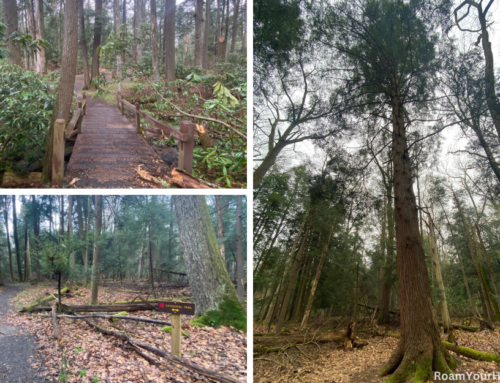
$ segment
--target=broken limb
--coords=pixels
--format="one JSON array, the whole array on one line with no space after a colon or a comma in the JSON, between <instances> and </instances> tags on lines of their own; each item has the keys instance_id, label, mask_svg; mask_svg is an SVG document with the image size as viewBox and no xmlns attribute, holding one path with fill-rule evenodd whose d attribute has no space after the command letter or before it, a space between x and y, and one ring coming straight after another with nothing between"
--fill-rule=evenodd
<instances>
[{"instance_id":1,"label":"broken limb","mask_svg":"<svg viewBox=\"0 0 500 383\"><path fill-rule=\"evenodd\" d=\"M454 352L457 354L473 359L480 361L490 362L494 362L500 365L500 355L479 351L465 347L443 341L443 345L449 350Z\"/></svg>"},{"instance_id":2,"label":"broken limb","mask_svg":"<svg viewBox=\"0 0 500 383\"><path fill-rule=\"evenodd\" d=\"M131 337L129 335L119 332L105 329L92 322L85 320L87 324L103 334L113 336L137 347L140 347L170 361L181 365L199 374L222 383L242 383L242 382L227 375L215 372L196 365L182 358L177 357L156 348Z\"/></svg>"},{"instance_id":3,"label":"broken limb","mask_svg":"<svg viewBox=\"0 0 500 383\"><path fill-rule=\"evenodd\" d=\"M142 322L150 323L168 326L171 326L171 323L163 321L147 318L131 316L109 315L103 314L94 314L90 315L83 315L79 316L73 315L57 315L58 318L76 319L99 318L112 318ZM40 315L40 317L46 317L46 315Z\"/></svg>"}]
</instances>

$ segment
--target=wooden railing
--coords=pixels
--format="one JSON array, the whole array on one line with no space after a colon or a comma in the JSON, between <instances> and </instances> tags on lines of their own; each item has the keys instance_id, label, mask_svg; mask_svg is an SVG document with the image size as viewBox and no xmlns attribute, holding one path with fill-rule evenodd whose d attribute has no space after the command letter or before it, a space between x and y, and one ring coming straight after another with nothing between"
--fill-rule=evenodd
<instances>
[{"instance_id":1,"label":"wooden railing","mask_svg":"<svg viewBox=\"0 0 500 383\"><path fill-rule=\"evenodd\" d=\"M64 119L57 119L54 124L53 147L52 174L52 186L61 187L64 174L64 159L65 141L74 136L81 133L82 118L86 113L87 102L85 93L83 93L83 100L79 104L71 120L66 127Z\"/></svg>"},{"instance_id":2,"label":"wooden railing","mask_svg":"<svg viewBox=\"0 0 500 383\"><path fill-rule=\"evenodd\" d=\"M178 168L190 173L192 172L193 162L194 136L196 129L196 125L190 121L182 121L180 124L180 130L175 129L157 120L140 109L140 104L135 102L135 106L123 99L120 93L117 93L117 103L123 116L125 107L135 113L137 133L141 135L140 116L144 117L149 122L155 127L159 128L164 132L178 139L179 143Z\"/></svg>"}]
</instances>

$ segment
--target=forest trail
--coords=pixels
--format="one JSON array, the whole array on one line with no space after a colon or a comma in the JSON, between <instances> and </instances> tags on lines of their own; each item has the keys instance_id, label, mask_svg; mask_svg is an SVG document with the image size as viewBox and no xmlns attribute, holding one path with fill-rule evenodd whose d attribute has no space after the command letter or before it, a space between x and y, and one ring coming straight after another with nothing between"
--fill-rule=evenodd
<instances>
[{"instance_id":1,"label":"forest trail","mask_svg":"<svg viewBox=\"0 0 500 383\"><path fill-rule=\"evenodd\" d=\"M4 287L7 291L0 294L0 381L7 383L23 383L28 382L33 383L46 382L45 378L41 375L41 369L33 368L32 365L39 362L36 353L37 346L32 335L22 332L22 326L17 326L7 325L7 314L15 308L9 301L22 290L22 285L14 285Z\"/></svg>"},{"instance_id":2,"label":"forest trail","mask_svg":"<svg viewBox=\"0 0 500 383\"><path fill-rule=\"evenodd\" d=\"M87 101L87 114L83 117L82 126L82 133L78 135L66 172L65 185L77 179L73 184L75 188L146 188L151 186L139 178L136 169L142 164L141 170L146 170L151 173L170 173L171 169L141 136L136 133L136 128L123 116L118 108L110 105L104 100L100 98L93 100L88 96ZM83 86L77 77L75 85L76 92Z\"/></svg>"}]
</instances>

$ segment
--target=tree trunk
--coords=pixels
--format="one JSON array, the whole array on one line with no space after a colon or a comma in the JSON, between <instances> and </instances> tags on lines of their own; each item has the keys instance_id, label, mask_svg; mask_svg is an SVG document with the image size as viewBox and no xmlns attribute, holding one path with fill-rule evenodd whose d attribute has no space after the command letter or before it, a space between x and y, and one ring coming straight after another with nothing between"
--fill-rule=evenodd
<instances>
[{"instance_id":1,"label":"tree trunk","mask_svg":"<svg viewBox=\"0 0 500 383\"><path fill-rule=\"evenodd\" d=\"M79 240L83 242L84 237L83 236L83 218L82 209L81 196L77 194L76 198L77 204L77 210L78 230L78 236ZM82 253L82 259L84 259L84 255L85 251L83 245L81 249Z\"/></svg>"},{"instance_id":2,"label":"tree trunk","mask_svg":"<svg viewBox=\"0 0 500 383\"><path fill-rule=\"evenodd\" d=\"M78 4L74 1L66 1L64 15L64 43L59 85L47 136L42 177L41 182L51 182L52 176L53 146L54 124L56 119L64 119L65 123L68 123L70 110L73 99L76 70L78 39Z\"/></svg>"},{"instance_id":3,"label":"tree trunk","mask_svg":"<svg viewBox=\"0 0 500 383\"><path fill-rule=\"evenodd\" d=\"M91 203L91 198L89 195L87 198L87 203L88 207L87 210L86 225L85 234L86 242L85 251L83 256L84 270L84 286L87 287L88 281L88 265L89 247L89 243L90 239L89 235L90 227Z\"/></svg>"},{"instance_id":4,"label":"tree trunk","mask_svg":"<svg viewBox=\"0 0 500 383\"><path fill-rule=\"evenodd\" d=\"M143 40L141 25L143 22L144 15L143 14L142 0L136 0L136 23L137 37L140 41L141 42L137 43L136 52L136 61L140 64L142 59L142 55L143 45L142 38Z\"/></svg>"},{"instance_id":5,"label":"tree trunk","mask_svg":"<svg viewBox=\"0 0 500 383\"><path fill-rule=\"evenodd\" d=\"M224 234L224 228L222 218L223 208L221 204L220 199L221 196L217 195L215 196L216 202L216 211L218 232L218 237L221 255L225 263L225 255Z\"/></svg>"},{"instance_id":6,"label":"tree trunk","mask_svg":"<svg viewBox=\"0 0 500 383\"><path fill-rule=\"evenodd\" d=\"M307 324L311 311L317 286L321 275L322 269L331 238L334 231L335 224L335 220L334 220L327 240L324 245L314 280L311 288L308 301L303 318L301 324L301 328L305 328Z\"/></svg>"},{"instance_id":7,"label":"tree trunk","mask_svg":"<svg viewBox=\"0 0 500 383\"><path fill-rule=\"evenodd\" d=\"M253 173L254 187L258 186L268 171L274 164L278 156L281 151L286 145L286 143L280 140L266 155L266 156L262 162L255 170Z\"/></svg>"},{"instance_id":8,"label":"tree trunk","mask_svg":"<svg viewBox=\"0 0 500 383\"><path fill-rule=\"evenodd\" d=\"M288 284L284 298L281 308L280 314L275 329L275 334L280 334L284 323L290 300L293 291L295 286L298 274L299 269L302 263L302 260L305 247L309 234L312 222L314 211L312 211L309 216L304 235L301 245L295 258L295 260L288 276ZM291 256L292 258L294 254L295 243L292 249Z\"/></svg>"},{"instance_id":9,"label":"tree trunk","mask_svg":"<svg viewBox=\"0 0 500 383\"><path fill-rule=\"evenodd\" d=\"M36 26L36 39L44 39L45 37L44 19L43 0L34 0L36 8L35 10ZM46 70L46 62L45 49L43 46L39 46L39 50L37 52L36 69L37 73L41 74L45 74Z\"/></svg>"},{"instance_id":10,"label":"tree trunk","mask_svg":"<svg viewBox=\"0 0 500 383\"><path fill-rule=\"evenodd\" d=\"M246 57L246 53L247 47L246 49L247 37L247 16L246 3L244 7L243 5L244 13L244 24L243 31L242 42L241 53L245 55Z\"/></svg>"},{"instance_id":11,"label":"tree trunk","mask_svg":"<svg viewBox=\"0 0 500 383\"><path fill-rule=\"evenodd\" d=\"M73 236L73 224L72 220L73 206L73 199L72 195L68 195L68 232L69 236ZM70 254L69 260L70 272L75 270L75 265L76 267L75 260L75 254L73 250Z\"/></svg>"},{"instance_id":12,"label":"tree trunk","mask_svg":"<svg viewBox=\"0 0 500 383\"><path fill-rule=\"evenodd\" d=\"M8 215L8 206L7 199L8 201L8 196L4 196L4 212L5 226L6 232L7 242L9 257L10 273L11 277L11 281L14 282L15 281L14 274L14 266L12 250L11 246L9 230Z\"/></svg>"},{"instance_id":13,"label":"tree trunk","mask_svg":"<svg viewBox=\"0 0 500 383\"><path fill-rule=\"evenodd\" d=\"M10 36L14 32L18 31L18 15L17 0L5 0L3 5L4 11L4 21L6 24L6 37ZM10 65L17 65L22 67L22 60L20 46L18 45L14 45L9 38L7 41L7 53L8 51L7 63Z\"/></svg>"},{"instance_id":14,"label":"tree trunk","mask_svg":"<svg viewBox=\"0 0 500 383\"><path fill-rule=\"evenodd\" d=\"M176 4L175 0L166 0L165 8L165 28L164 32L165 46L165 69L166 83L171 82L176 80L175 72L175 67L176 63L175 56L175 18Z\"/></svg>"},{"instance_id":15,"label":"tree trunk","mask_svg":"<svg viewBox=\"0 0 500 383\"><path fill-rule=\"evenodd\" d=\"M423 382L431 378L433 369L444 373L448 373L459 364L447 351L441 343L440 332L434 312L425 257L420 235L416 200L413 190L410 159L407 142L404 118L404 108L400 101L399 89L395 89L392 96L393 135L392 147L394 170L394 184L397 264L399 281L399 294L401 318L401 339L386 365L380 371L380 375L392 374L389 382L403 382L412 379L413 382Z\"/></svg>"},{"instance_id":16,"label":"tree trunk","mask_svg":"<svg viewBox=\"0 0 500 383\"><path fill-rule=\"evenodd\" d=\"M98 304L98 290L100 275L100 247L99 243L101 234L102 218L102 205L101 196L97 195L94 196L95 200L95 226L94 245L93 262L92 269L91 304Z\"/></svg>"},{"instance_id":17,"label":"tree trunk","mask_svg":"<svg viewBox=\"0 0 500 383\"><path fill-rule=\"evenodd\" d=\"M16 256L18 271L19 281L21 282L23 281L23 277L21 264L21 260L19 244L17 222L16 201L16 196L14 195L12 196L13 220L13 229L15 246L16 252Z\"/></svg>"},{"instance_id":18,"label":"tree trunk","mask_svg":"<svg viewBox=\"0 0 500 383\"><path fill-rule=\"evenodd\" d=\"M451 321L448 309L445 288L442 276L439 256L436 238L435 233L433 220L430 217L428 225L429 229L429 234L431 242L431 248L433 255L433 259L436 276L436 280L438 284L440 298L441 312L444 330L445 333L449 333L452 329L451 325Z\"/></svg>"},{"instance_id":19,"label":"tree trunk","mask_svg":"<svg viewBox=\"0 0 500 383\"><path fill-rule=\"evenodd\" d=\"M244 270L243 251L242 228L242 195L235 196L237 200L236 217L236 258L237 290L240 301L244 300L245 291L243 283L244 277Z\"/></svg>"},{"instance_id":20,"label":"tree trunk","mask_svg":"<svg viewBox=\"0 0 500 383\"><path fill-rule=\"evenodd\" d=\"M217 310L224 297L234 301L238 301L238 295L230 279L221 256L207 206L205 196L173 196L179 231L180 244L185 263L189 281L196 306L197 315L202 314L210 310Z\"/></svg>"},{"instance_id":21,"label":"tree trunk","mask_svg":"<svg viewBox=\"0 0 500 383\"><path fill-rule=\"evenodd\" d=\"M121 24L121 16L119 8L120 4L120 0L113 0L113 12L115 28L115 32L118 39L120 38ZM122 59L121 55L117 55L116 59L117 67L116 73L118 78L118 90L121 94L123 92L122 85ZM157 30L153 30L154 34Z\"/></svg>"},{"instance_id":22,"label":"tree trunk","mask_svg":"<svg viewBox=\"0 0 500 383\"><path fill-rule=\"evenodd\" d=\"M24 264L25 262L24 279L25 281L29 281L29 280L31 276L31 262L30 251L29 238L29 234L27 222L25 222L25 257Z\"/></svg>"},{"instance_id":23,"label":"tree trunk","mask_svg":"<svg viewBox=\"0 0 500 383\"><path fill-rule=\"evenodd\" d=\"M94 35L92 55L91 81L98 80L99 76L99 63L100 57L98 50L101 44L102 22L102 12L103 8L102 4L102 0L95 0L95 14ZM95 85L91 84L91 88L95 88Z\"/></svg>"},{"instance_id":24,"label":"tree trunk","mask_svg":"<svg viewBox=\"0 0 500 383\"><path fill-rule=\"evenodd\" d=\"M158 36L157 17L156 0L151 0L151 8L152 42L153 65L154 77L154 82L158 82L159 80L158 46Z\"/></svg>"},{"instance_id":25,"label":"tree trunk","mask_svg":"<svg viewBox=\"0 0 500 383\"><path fill-rule=\"evenodd\" d=\"M203 24L203 0L196 0L196 5L194 18L195 20L195 48L194 65L200 67L202 66L203 46L203 38L202 34Z\"/></svg>"},{"instance_id":26,"label":"tree trunk","mask_svg":"<svg viewBox=\"0 0 500 383\"><path fill-rule=\"evenodd\" d=\"M235 47L238 25L238 20L239 10L240 0L233 0L234 8L233 20L232 31L232 37L231 44L230 53L233 53L235 51Z\"/></svg>"},{"instance_id":27,"label":"tree trunk","mask_svg":"<svg viewBox=\"0 0 500 383\"><path fill-rule=\"evenodd\" d=\"M39 236L40 221L38 204L34 195L32 195L33 217L33 228L35 240L35 246L36 264L37 282L41 281L40 258L41 249L42 247Z\"/></svg>"},{"instance_id":28,"label":"tree trunk","mask_svg":"<svg viewBox=\"0 0 500 383\"><path fill-rule=\"evenodd\" d=\"M204 69L208 69L208 46L209 42L210 20L210 12L211 0L206 0L205 15L205 23L203 37L202 60L202 68Z\"/></svg>"}]
</instances>

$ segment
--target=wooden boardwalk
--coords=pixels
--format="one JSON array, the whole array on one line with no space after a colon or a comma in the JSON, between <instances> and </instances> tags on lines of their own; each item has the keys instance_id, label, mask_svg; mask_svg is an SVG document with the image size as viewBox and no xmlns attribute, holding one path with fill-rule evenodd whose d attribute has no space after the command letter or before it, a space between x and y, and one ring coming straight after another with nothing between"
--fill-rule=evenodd
<instances>
[{"instance_id":1,"label":"wooden boardwalk","mask_svg":"<svg viewBox=\"0 0 500 383\"><path fill-rule=\"evenodd\" d=\"M145 170L152 174L168 174L173 169L164 162L145 140L136 133L136 129L117 107L110 105L100 98L92 101L88 98L87 115L83 116L82 127L82 133L78 135L69 163L66 170L65 185L72 183L77 188L149 188L153 186L139 178L136 170L141 165L140 169Z\"/></svg>"}]
</instances>

